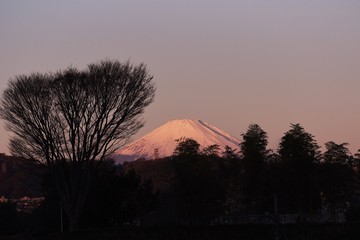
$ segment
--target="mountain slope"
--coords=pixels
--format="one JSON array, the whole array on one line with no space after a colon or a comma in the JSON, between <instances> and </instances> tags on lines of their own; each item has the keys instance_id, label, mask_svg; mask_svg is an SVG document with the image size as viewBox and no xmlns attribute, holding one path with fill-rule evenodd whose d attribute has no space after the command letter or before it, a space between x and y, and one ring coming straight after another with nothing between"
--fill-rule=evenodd
<instances>
[{"instance_id":1,"label":"mountain slope","mask_svg":"<svg viewBox=\"0 0 360 240\"><path fill-rule=\"evenodd\" d=\"M143 137L119 150L114 156L117 162L130 161L140 158L151 159L158 157L162 157L171 156L177 144L175 140L183 138L191 138L197 141L201 146L201 148L214 144L219 145L222 153L226 145L234 149L239 149L239 145L240 141L226 132L200 120L194 120L184 119L182 120L173 120L168 122L156 129L152 131Z\"/></svg>"}]
</instances>

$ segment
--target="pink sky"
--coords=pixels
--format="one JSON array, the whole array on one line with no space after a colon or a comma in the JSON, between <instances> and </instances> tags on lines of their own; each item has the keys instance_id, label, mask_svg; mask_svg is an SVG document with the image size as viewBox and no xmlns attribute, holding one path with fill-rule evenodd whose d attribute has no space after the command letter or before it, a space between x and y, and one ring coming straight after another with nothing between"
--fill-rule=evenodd
<instances>
[{"instance_id":1,"label":"pink sky","mask_svg":"<svg viewBox=\"0 0 360 240\"><path fill-rule=\"evenodd\" d=\"M347 141L353 154L360 148L360 13L360 0L281 0L213 1L207 0L185 1L136 0L122 1L45 1L24 1L2 0L0 4L0 91L4 89L10 77L20 74L26 74L36 71L45 72L58 70L71 65L83 68L86 64L106 58L125 60L129 59L135 63L144 62L154 76L157 87L155 102L143 114L147 124L134 138L141 136L169 120L181 118L201 119L239 138L251 123L258 123L270 136L270 148L275 148L291 123L299 123L309 132L313 134L320 145L330 140L340 143ZM0 127L0 152L7 152L8 133Z\"/></svg>"}]
</instances>

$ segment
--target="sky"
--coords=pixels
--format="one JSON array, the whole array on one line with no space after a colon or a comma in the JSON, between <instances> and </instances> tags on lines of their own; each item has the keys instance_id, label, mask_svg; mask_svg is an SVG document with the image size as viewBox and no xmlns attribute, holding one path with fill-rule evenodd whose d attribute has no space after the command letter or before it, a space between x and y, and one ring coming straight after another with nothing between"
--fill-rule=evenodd
<instances>
[{"instance_id":1,"label":"sky","mask_svg":"<svg viewBox=\"0 0 360 240\"><path fill-rule=\"evenodd\" d=\"M337 143L348 142L350 150L355 153L360 147L360 0L228 0L219 1L207 0L153 0L97 0L61 0L1 0L0 5L0 91L6 90L8 80L16 75L37 72L52 72L72 66L82 69L87 65L104 59L129 60L135 64L145 63L157 87L155 101L148 107L143 115L146 124L132 139L140 137L170 120L177 119L201 119L239 138L252 122L258 124L269 134L269 147L276 149L284 133L289 130L291 123L300 123L306 131L314 135L319 145L331 140ZM4 123L0 121L0 152L8 153L8 141L10 134L4 128Z\"/></svg>"}]
</instances>

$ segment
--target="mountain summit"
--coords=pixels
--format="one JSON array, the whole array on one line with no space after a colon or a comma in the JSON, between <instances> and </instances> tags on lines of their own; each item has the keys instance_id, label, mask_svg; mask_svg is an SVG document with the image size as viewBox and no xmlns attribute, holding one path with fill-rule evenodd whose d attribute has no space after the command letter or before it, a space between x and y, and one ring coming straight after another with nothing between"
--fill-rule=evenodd
<instances>
[{"instance_id":1,"label":"mountain summit","mask_svg":"<svg viewBox=\"0 0 360 240\"><path fill-rule=\"evenodd\" d=\"M202 148L215 144L219 145L220 149L220 152L224 151L226 145L234 149L239 149L240 140L234 137L222 130L200 120L194 120L184 119L182 120L172 120L157 128L141 138L119 150L118 150L114 156L117 162L130 161L140 158L151 159L159 157L164 157L172 155L177 144L176 139L189 138L197 141Z\"/></svg>"}]
</instances>

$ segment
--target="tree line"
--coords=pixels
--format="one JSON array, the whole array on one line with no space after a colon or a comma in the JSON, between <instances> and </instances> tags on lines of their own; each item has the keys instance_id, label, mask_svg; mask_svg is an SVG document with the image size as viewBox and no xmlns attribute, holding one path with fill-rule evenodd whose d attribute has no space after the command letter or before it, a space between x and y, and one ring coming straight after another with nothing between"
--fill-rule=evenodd
<instances>
[{"instance_id":1,"label":"tree line","mask_svg":"<svg viewBox=\"0 0 360 240\"><path fill-rule=\"evenodd\" d=\"M345 143L338 144L331 141L325 144L325 151L321 152L314 136L304 130L300 124L293 124L282 138L277 151L269 150L267 133L255 124L251 124L246 133L242 134L242 141L239 150L228 147L223 151L216 144L202 148L195 140L186 138L179 140L172 156L150 160L139 160L118 165L111 161L102 161L94 174L94 184L91 188L79 220L79 228L103 228L130 225L151 225L226 224L220 218L256 215L261 215L266 218L274 214L274 197L277 199L278 214L317 215L326 211L332 221L336 222L341 213L346 213L346 221L358 223L360 219L359 195L360 157L358 153L351 154ZM18 164L22 161L24 166L42 176L42 190L46 200L29 215L14 212L9 204L1 205L5 232L27 231L33 233L59 232L60 222L61 200L57 194L49 171L42 166L40 170L37 165L31 165L31 160L8 157ZM68 229L69 221L63 218L64 229ZM10 171L3 177L11 177L14 173ZM27 186L32 182L30 178L23 183Z\"/></svg>"},{"instance_id":2,"label":"tree line","mask_svg":"<svg viewBox=\"0 0 360 240\"><path fill-rule=\"evenodd\" d=\"M330 221L339 221L342 215L347 214L348 219L360 216L354 213L359 209L359 201L360 153L351 154L346 143L337 143L330 141L325 144L326 149L322 153L313 135L309 133L299 124L292 124L288 130L281 139L278 149L274 151L268 148L268 135L258 124L251 124L246 133L242 134L242 141L240 145L240 151L226 147L224 152L220 152L220 148L216 145L206 146L201 151L199 143L192 139L183 139L178 144L172 156L152 161L144 161L140 160L124 164L125 169L134 169L141 176L152 179L154 186L162 191L162 196L160 204L159 216L168 214L175 221L194 221L198 219L214 219L224 216L241 216L255 214L274 214L274 210L279 214L300 214L327 215ZM276 211L274 207L274 200L276 204Z\"/></svg>"}]
</instances>

